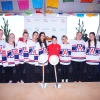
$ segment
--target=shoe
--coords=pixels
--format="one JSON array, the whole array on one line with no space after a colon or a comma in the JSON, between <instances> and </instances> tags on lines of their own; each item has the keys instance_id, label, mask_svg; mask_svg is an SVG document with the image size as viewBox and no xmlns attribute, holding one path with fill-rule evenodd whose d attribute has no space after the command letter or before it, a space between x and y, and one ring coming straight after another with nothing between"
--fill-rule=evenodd
<instances>
[{"instance_id":1,"label":"shoe","mask_svg":"<svg viewBox=\"0 0 100 100\"><path fill-rule=\"evenodd\" d=\"M24 83L23 79L22 81L21 79L21 83Z\"/></svg>"},{"instance_id":2,"label":"shoe","mask_svg":"<svg viewBox=\"0 0 100 100\"><path fill-rule=\"evenodd\" d=\"M68 82L68 80L67 78L65 82Z\"/></svg>"},{"instance_id":3,"label":"shoe","mask_svg":"<svg viewBox=\"0 0 100 100\"><path fill-rule=\"evenodd\" d=\"M9 82L10 83L12 83L11 79Z\"/></svg>"},{"instance_id":4,"label":"shoe","mask_svg":"<svg viewBox=\"0 0 100 100\"><path fill-rule=\"evenodd\" d=\"M62 79L62 82L64 82L64 79Z\"/></svg>"}]
</instances>

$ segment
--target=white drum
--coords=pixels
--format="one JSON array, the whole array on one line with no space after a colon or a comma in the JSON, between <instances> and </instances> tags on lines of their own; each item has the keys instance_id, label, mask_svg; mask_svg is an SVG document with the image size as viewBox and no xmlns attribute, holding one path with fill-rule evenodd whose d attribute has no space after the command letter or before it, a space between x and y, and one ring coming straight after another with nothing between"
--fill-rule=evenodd
<instances>
[{"instance_id":1,"label":"white drum","mask_svg":"<svg viewBox=\"0 0 100 100\"><path fill-rule=\"evenodd\" d=\"M48 55L46 54L42 54L39 56L39 60L38 58L39 63L45 64L43 63L47 62L48 58Z\"/></svg>"},{"instance_id":2,"label":"white drum","mask_svg":"<svg viewBox=\"0 0 100 100\"><path fill-rule=\"evenodd\" d=\"M49 61L51 65L57 65L59 63L59 59L57 55L52 55L51 57L50 55Z\"/></svg>"}]
</instances>

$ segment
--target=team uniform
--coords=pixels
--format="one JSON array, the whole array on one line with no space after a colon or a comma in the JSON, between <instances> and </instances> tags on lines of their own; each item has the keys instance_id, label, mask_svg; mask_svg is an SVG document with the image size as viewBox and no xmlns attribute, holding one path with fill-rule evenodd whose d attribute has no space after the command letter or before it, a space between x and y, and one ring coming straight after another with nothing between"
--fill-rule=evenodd
<instances>
[{"instance_id":1,"label":"team uniform","mask_svg":"<svg viewBox=\"0 0 100 100\"><path fill-rule=\"evenodd\" d=\"M16 49L18 49L19 53L18 52L19 56L19 61L18 62L19 64L15 66L17 78L17 82L18 80L20 83L21 80L24 81L24 77L23 79L24 75L24 70L26 65L27 67L27 63L24 63L28 61L29 53L28 54L28 49L27 42L23 43L25 42L19 41L16 43Z\"/></svg>"},{"instance_id":2,"label":"team uniform","mask_svg":"<svg viewBox=\"0 0 100 100\"><path fill-rule=\"evenodd\" d=\"M39 43L40 42L37 42L36 47L36 53L38 56L39 58L39 55L43 54L47 54L48 56L48 53L47 48L46 48L44 43L42 43L42 48ZM37 76L37 81L40 82L42 81L42 67L43 65L38 61L39 62L35 62L36 69L37 67L40 72ZM44 80L45 82L48 81L47 73L48 67L48 62L49 61L45 62L44 67L45 65L44 69L45 67L44 71L45 75Z\"/></svg>"},{"instance_id":3,"label":"team uniform","mask_svg":"<svg viewBox=\"0 0 100 100\"><path fill-rule=\"evenodd\" d=\"M60 57L60 63L61 69L62 81L63 81L67 82L69 78L69 69L71 62L71 45L69 44L61 44Z\"/></svg>"},{"instance_id":4,"label":"team uniform","mask_svg":"<svg viewBox=\"0 0 100 100\"><path fill-rule=\"evenodd\" d=\"M57 55L59 57L61 46L58 44L50 44L48 47L48 51L49 57L52 55ZM49 65L49 81L51 82L55 82L55 77L54 70L54 66L49 63L48 67ZM61 75L58 74L59 73L58 68L59 70L59 64L57 64L56 67L57 74L58 76L58 81L61 81Z\"/></svg>"},{"instance_id":5,"label":"team uniform","mask_svg":"<svg viewBox=\"0 0 100 100\"><path fill-rule=\"evenodd\" d=\"M13 45L8 44L10 43L5 43L4 47L3 45L2 55L2 59L3 65L6 75L6 81L8 82L13 80L13 72L15 65L15 58L14 51L15 53L14 49L15 50Z\"/></svg>"},{"instance_id":6,"label":"team uniform","mask_svg":"<svg viewBox=\"0 0 100 100\"><path fill-rule=\"evenodd\" d=\"M37 49L36 51L36 46L37 42L33 42L32 40L28 40L27 42L28 48L28 52L29 54L27 66L25 68L26 73L26 77L27 83L35 82L36 81L34 73L35 71L35 64L38 63L38 55L36 53Z\"/></svg>"},{"instance_id":7,"label":"team uniform","mask_svg":"<svg viewBox=\"0 0 100 100\"><path fill-rule=\"evenodd\" d=\"M97 44L95 48L94 42L93 40L90 44L90 47L88 47L88 43L87 41L85 45L86 47L86 64L88 77L89 81L96 81L97 80L96 77L97 73L100 60L100 42L97 41Z\"/></svg>"},{"instance_id":8,"label":"team uniform","mask_svg":"<svg viewBox=\"0 0 100 100\"><path fill-rule=\"evenodd\" d=\"M71 40L70 43L72 47L71 57L72 61L71 65L72 63L73 73L73 80L76 81L82 81L83 71L83 70L85 66L85 62L86 58L85 53L85 42L82 40Z\"/></svg>"},{"instance_id":9,"label":"team uniform","mask_svg":"<svg viewBox=\"0 0 100 100\"><path fill-rule=\"evenodd\" d=\"M3 46L5 43L5 41L4 40L0 40L0 84L2 81L2 67L3 69L2 62L2 50Z\"/></svg>"}]
</instances>

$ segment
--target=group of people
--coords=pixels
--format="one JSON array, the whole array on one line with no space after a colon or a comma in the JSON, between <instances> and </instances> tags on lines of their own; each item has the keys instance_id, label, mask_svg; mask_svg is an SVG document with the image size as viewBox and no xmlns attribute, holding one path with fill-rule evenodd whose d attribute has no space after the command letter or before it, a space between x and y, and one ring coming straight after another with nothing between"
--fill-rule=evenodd
<instances>
[{"instance_id":1,"label":"group of people","mask_svg":"<svg viewBox=\"0 0 100 100\"><path fill-rule=\"evenodd\" d=\"M32 35L32 39L29 39L29 35L27 31L25 32L23 32L23 37L20 39L15 44L15 36L13 33L9 34L8 40L6 43L3 39L2 41L3 34L3 30L1 28L0 31L0 82L2 82L2 70L4 69L6 77L5 77L7 82L12 83L13 81L12 76L13 78L13 72L15 69L16 76L15 74L16 83L24 83L23 76L25 70L25 73L26 83L38 82L42 82L42 64L38 61L39 57L39 55L44 54L48 55L48 60L44 65L45 71L44 69L45 76L44 76L46 81L46 77L47 78L49 82L55 82L54 66L50 64L49 59L51 55L57 55L59 58L59 62L56 66L57 70L56 70L58 74L59 68L61 69L61 74L57 76L59 77L57 78L61 77L61 81L64 82L68 82L69 80L69 69L71 65L73 70L72 74L73 80L75 82L81 82L84 68L86 67L87 71L87 75L88 79L92 82L96 81L99 63L100 63L100 45L99 41L96 40L95 34L94 32L90 32L88 41L86 43L83 39L82 41L82 33L80 32L76 33L76 38L68 42L68 37L65 35L64 34L61 38L62 40L62 44L58 44L57 42L57 38L56 36L52 36L52 40L50 44L46 41L46 36L44 32L39 33L35 31ZM35 68L38 68L40 72L38 74L35 74ZM49 74L47 74L47 68Z\"/></svg>"}]
</instances>

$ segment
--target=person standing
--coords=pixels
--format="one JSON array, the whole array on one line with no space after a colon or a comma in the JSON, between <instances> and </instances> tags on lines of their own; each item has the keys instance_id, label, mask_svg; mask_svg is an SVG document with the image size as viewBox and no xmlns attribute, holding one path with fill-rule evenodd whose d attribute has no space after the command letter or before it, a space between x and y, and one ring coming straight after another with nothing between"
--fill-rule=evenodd
<instances>
[{"instance_id":1,"label":"person standing","mask_svg":"<svg viewBox=\"0 0 100 100\"><path fill-rule=\"evenodd\" d=\"M36 51L38 56L42 54L44 54L48 55L47 46L48 45L46 40L46 36L44 32L42 32L39 34L38 43L36 45ZM36 61L35 66L38 68L39 72L37 76L36 75L37 79L37 82L42 82L42 67L43 65L41 63L37 62ZM44 81L47 82L48 81L47 72L48 66L48 62L45 62L44 67L44 73L45 77L44 75Z\"/></svg>"},{"instance_id":2,"label":"person standing","mask_svg":"<svg viewBox=\"0 0 100 100\"><path fill-rule=\"evenodd\" d=\"M62 41L60 53L60 64L61 70L62 82L68 82L69 76L69 70L71 62L71 46L68 42L68 39L66 35L63 35L62 37Z\"/></svg>"},{"instance_id":3,"label":"person standing","mask_svg":"<svg viewBox=\"0 0 100 100\"><path fill-rule=\"evenodd\" d=\"M48 53L49 57L53 55L57 55L59 57L61 47L58 43L57 45L57 37L56 36L52 36L52 42L49 46L48 44ZM55 82L55 77L54 70L54 66L49 63L48 67L49 65L49 81L51 82ZM56 65L57 69L57 76L58 74L59 65L60 64ZM58 77L58 81L61 81L60 74Z\"/></svg>"},{"instance_id":4,"label":"person standing","mask_svg":"<svg viewBox=\"0 0 100 100\"><path fill-rule=\"evenodd\" d=\"M97 76L96 78L97 74L100 60L100 42L96 40L96 37L94 32L90 32L89 37L88 43L87 41L85 45L86 47L86 64L87 70L88 80L91 82L93 82L97 81Z\"/></svg>"},{"instance_id":5,"label":"person standing","mask_svg":"<svg viewBox=\"0 0 100 100\"><path fill-rule=\"evenodd\" d=\"M3 31L4 30L0 29L0 83L4 82L2 80L2 68L3 70L2 61L2 53L1 55L3 46L5 43L6 42L2 39L3 35Z\"/></svg>"},{"instance_id":6,"label":"person standing","mask_svg":"<svg viewBox=\"0 0 100 100\"><path fill-rule=\"evenodd\" d=\"M70 41L71 47L72 45L72 49L71 56L72 62L71 62L73 70L73 78L74 82L84 81L82 80L83 72L83 71L85 67L85 62L86 58L85 51L85 43L83 39L82 41L82 34L83 33L79 32L76 34L76 38L75 39Z\"/></svg>"},{"instance_id":7,"label":"person standing","mask_svg":"<svg viewBox=\"0 0 100 100\"><path fill-rule=\"evenodd\" d=\"M5 71L6 77L6 82L12 83L13 81L13 72L15 65L14 55L15 41L15 35L12 33L11 33L8 38L8 43L7 43L3 46L2 55L3 66Z\"/></svg>"},{"instance_id":8,"label":"person standing","mask_svg":"<svg viewBox=\"0 0 100 100\"><path fill-rule=\"evenodd\" d=\"M17 82L24 83L25 82L24 79L24 70L27 65L27 63L25 63L29 60L28 59L29 56L27 43L29 36L28 32L24 32L23 34L23 38L21 39L19 39L19 40L16 45L17 45L17 46L19 49L19 63L16 67L15 65L16 74L17 78L16 77L17 81ZM25 78L26 78L26 77L25 76Z\"/></svg>"},{"instance_id":9,"label":"person standing","mask_svg":"<svg viewBox=\"0 0 100 100\"><path fill-rule=\"evenodd\" d=\"M32 39L27 41L28 49L29 47L28 53L29 51L29 56L26 68L25 69L26 73L26 77L27 83L29 83L36 82L35 75L34 71L35 73L35 62L38 62L38 55L36 53L36 46L38 38L38 32L34 31L36 32L33 32L32 37Z\"/></svg>"}]
</instances>

